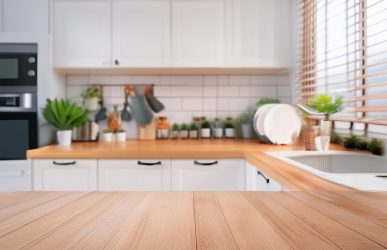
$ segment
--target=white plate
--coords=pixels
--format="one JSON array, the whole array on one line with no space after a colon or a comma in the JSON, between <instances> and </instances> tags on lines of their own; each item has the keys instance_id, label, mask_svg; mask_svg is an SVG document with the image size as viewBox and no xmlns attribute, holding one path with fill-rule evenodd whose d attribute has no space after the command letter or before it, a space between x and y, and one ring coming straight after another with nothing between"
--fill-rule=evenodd
<instances>
[{"instance_id":1,"label":"white plate","mask_svg":"<svg viewBox=\"0 0 387 250\"><path fill-rule=\"evenodd\" d=\"M302 122L299 116L294 107L290 105L284 104L279 104L274 107L270 108L265 115L263 123L263 129L264 133L272 143L279 144L293 144L299 135L301 130Z\"/></svg>"},{"instance_id":2,"label":"white plate","mask_svg":"<svg viewBox=\"0 0 387 250\"><path fill-rule=\"evenodd\" d=\"M263 135L265 135L265 132L263 128L265 117L268 111L275 106L279 104L267 104L262 106L261 106L257 112L258 114L256 122L254 127L256 127L258 134Z\"/></svg>"}]
</instances>

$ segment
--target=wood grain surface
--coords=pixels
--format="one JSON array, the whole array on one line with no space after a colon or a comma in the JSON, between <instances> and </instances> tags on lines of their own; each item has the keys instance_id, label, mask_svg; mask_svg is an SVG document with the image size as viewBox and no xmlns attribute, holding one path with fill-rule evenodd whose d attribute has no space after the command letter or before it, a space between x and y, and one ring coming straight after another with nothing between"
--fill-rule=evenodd
<instances>
[{"instance_id":1,"label":"wood grain surface","mask_svg":"<svg viewBox=\"0 0 387 250\"><path fill-rule=\"evenodd\" d=\"M387 247L387 213L384 209L387 205L387 194L355 191L341 192L104 192L40 192L0 193L1 206L0 211L0 249L179 249L367 249L382 249Z\"/></svg>"}]
</instances>

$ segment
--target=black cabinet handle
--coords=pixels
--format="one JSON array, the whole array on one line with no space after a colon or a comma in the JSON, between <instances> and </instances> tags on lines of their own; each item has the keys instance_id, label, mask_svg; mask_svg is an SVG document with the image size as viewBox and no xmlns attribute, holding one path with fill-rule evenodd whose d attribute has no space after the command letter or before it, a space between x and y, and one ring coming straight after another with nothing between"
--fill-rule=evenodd
<instances>
[{"instance_id":1,"label":"black cabinet handle","mask_svg":"<svg viewBox=\"0 0 387 250\"><path fill-rule=\"evenodd\" d=\"M76 161L69 162L65 162L61 163L59 162L53 161L53 164L56 165L62 166L75 165L76 163Z\"/></svg>"},{"instance_id":2,"label":"black cabinet handle","mask_svg":"<svg viewBox=\"0 0 387 250\"><path fill-rule=\"evenodd\" d=\"M198 161L195 160L194 163L195 165L208 166L214 165L218 164L218 161L210 162L206 163L202 163Z\"/></svg>"},{"instance_id":3,"label":"black cabinet handle","mask_svg":"<svg viewBox=\"0 0 387 250\"><path fill-rule=\"evenodd\" d=\"M114 63L117 67L119 64L119 60L116 59L114 62Z\"/></svg>"},{"instance_id":4,"label":"black cabinet handle","mask_svg":"<svg viewBox=\"0 0 387 250\"><path fill-rule=\"evenodd\" d=\"M257 171L257 174L262 176L262 178L264 178L267 184L269 184L270 180L269 178L265 177L266 176L259 171Z\"/></svg>"},{"instance_id":5,"label":"black cabinet handle","mask_svg":"<svg viewBox=\"0 0 387 250\"><path fill-rule=\"evenodd\" d=\"M161 165L162 164L161 161L156 162L152 163L145 162L139 161L136 163L139 165L152 166L157 165Z\"/></svg>"}]
</instances>

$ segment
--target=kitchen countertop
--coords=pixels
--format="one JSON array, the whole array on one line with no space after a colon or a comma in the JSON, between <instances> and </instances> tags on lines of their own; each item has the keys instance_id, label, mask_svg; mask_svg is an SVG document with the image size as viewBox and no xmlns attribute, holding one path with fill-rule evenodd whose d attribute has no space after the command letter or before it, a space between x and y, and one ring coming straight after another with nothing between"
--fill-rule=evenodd
<instances>
[{"instance_id":1,"label":"kitchen countertop","mask_svg":"<svg viewBox=\"0 0 387 250\"><path fill-rule=\"evenodd\" d=\"M352 249L375 249L387 247L387 193L378 193L349 191L347 192L170 192L50 192L26 192L0 193L0 249L13 249L30 248L37 249L167 249L329 249L333 248Z\"/></svg>"},{"instance_id":2,"label":"kitchen countertop","mask_svg":"<svg viewBox=\"0 0 387 250\"><path fill-rule=\"evenodd\" d=\"M330 191L349 190L349 188L325 180L306 172L280 160L266 154L265 152L273 151L294 150L303 150L303 146L297 145L271 145L261 144L253 140L157 140L149 141L129 140L124 143L114 142L94 142L74 143L68 147L63 147L56 145L47 146L32 150L27 151L27 157L31 159L126 159L134 158L137 159L193 159L197 158L201 159L222 158L243 158L252 164L256 165L261 171L290 190L301 191ZM331 148L337 150L344 150L341 146L331 145Z\"/></svg>"}]
</instances>

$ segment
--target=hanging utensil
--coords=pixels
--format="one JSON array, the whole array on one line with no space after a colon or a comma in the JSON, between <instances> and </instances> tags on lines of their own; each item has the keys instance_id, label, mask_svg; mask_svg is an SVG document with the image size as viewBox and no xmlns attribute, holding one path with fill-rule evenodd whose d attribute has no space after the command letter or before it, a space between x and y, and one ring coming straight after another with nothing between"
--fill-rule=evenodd
<instances>
[{"instance_id":1,"label":"hanging utensil","mask_svg":"<svg viewBox=\"0 0 387 250\"><path fill-rule=\"evenodd\" d=\"M130 121L132 120L132 116L128 109L129 105L128 101L128 97L130 93L130 86L125 86L124 89L125 97L125 101L123 105L123 110L121 112L121 120L124 121Z\"/></svg>"},{"instance_id":2,"label":"hanging utensil","mask_svg":"<svg viewBox=\"0 0 387 250\"><path fill-rule=\"evenodd\" d=\"M152 86L148 87L146 87L144 93L146 99L150 107L154 112L158 113L162 111L165 107L154 95L154 87Z\"/></svg>"},{"instance_id":3,"label":"hanging utensil","mask_svg":"<svg viewBox=\"0 0 387 250\"><path fill-rule=\"evenodd\" d=\"M132 113L133 117L138 124L139 125L147 125L151 123L153 119L153 113L148 104L145 97L140 93L137 91L131 90L130 97L130 106Z\"/></svg>"},{"instance_id":4,"label":"hanging utensil","mask_svg":"<svg viewBox=\"0 0 387 250\"><path fill-rule=\"evenodd\" d=\"M95 116L95 120L96 122L103 121L107 119L107 110L105 106L104 108L103 95L103 86L100 86L100 98L99 105L100 103L100 108L96 114Z\"/></svg>"}]
</instances>

